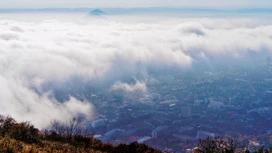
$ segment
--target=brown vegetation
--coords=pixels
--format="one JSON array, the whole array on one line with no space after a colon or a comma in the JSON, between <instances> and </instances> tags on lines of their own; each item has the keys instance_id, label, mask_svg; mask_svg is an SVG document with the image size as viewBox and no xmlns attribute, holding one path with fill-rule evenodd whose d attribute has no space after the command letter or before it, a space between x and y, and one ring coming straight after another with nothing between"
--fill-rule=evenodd
<instances>
[{"instance_id":1,"label":"brown vegetation","mask_svg":"<svg viewBox=\"0 0 272 153\"><path fill-rule=\"evenodd\" d=\"M88 133L81 125L79 120L73 119L65 124L61 124L57 122L53 122L50 132L46 131L41 132L30 123L26 122L17 123L13 118L0 115L0 153L60 153L160 153L161 151L151 148L144 144L140 144L136 142L129 144L130 145L122 144L115 146L110 144L106 144L92 137L92 134ZM193 150L196 152L201 153L250 153L249 149L236 140L232 138L227 138L218 137L214 138L209 138L199 141L199 147ZM250 152L257 153L272 153L272 147L268 149L261 147Z\"/></svg>"},{"instance_id":2,"label":"brown vegetation","mask_svg":"<svg viewBox=\"0 0 272 153\"><path fill-rule=\"evenodd\" d=\"M105 144L100 141L95 139L89 134L87 134L85 130L80 128L78 120L73 119L69 124L60 124L56 122L52 124L55 129L49 132L47 131L41 132L28 122L17 123L13 118L9 117L5 117L0 115L0 152L3 153L53 153L51 152L58 153L139 153L137 152L146 153L157 153L161 152L143 144L139 144L135 142L128 145L123 144L116 146L109 144Z\"/></svg>"}]
</instances>

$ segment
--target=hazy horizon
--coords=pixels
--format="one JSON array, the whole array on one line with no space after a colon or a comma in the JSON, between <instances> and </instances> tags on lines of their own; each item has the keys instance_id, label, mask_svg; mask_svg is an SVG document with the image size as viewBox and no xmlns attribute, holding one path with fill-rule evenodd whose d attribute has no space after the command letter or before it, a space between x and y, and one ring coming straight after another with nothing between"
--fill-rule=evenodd
<instances>
[{"instance_id":1,"label":"hazy horizon","mask_svg":"<svg viewBox=\"0 0 272 153\"><path fill-rule=\"evenodd\" d=\"M0 3L0 7L3 8L32 8L65 7L71 8L78 7L96 7L94 8L100 7L98 8L105 7L162 7L199 7L223 7L227 8L232 7L271 7L272 5L270 1L268 0L257 0L259 1L251 0L242 0L238 1L232 0L225 1L211 0L186 0L182 1L178 0L149 0L151 1L137 0L138 1L132 0L127 1L119 0L111 0L113 1L102 0L96 1L98 0L76 0L78 1L70 0L46 0L48 1L40 0L33 1L31 0L11 0L7 1L1 1Z\"/></svg>"}]
</instances>

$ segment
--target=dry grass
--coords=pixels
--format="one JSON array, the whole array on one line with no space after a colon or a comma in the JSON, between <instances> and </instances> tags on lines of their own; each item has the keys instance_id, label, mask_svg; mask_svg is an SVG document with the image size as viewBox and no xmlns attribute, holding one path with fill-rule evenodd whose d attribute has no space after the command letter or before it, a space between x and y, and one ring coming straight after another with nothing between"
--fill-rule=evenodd
<instances>
[{"instance_id":1,"label":"dry grass","mask_svg":"<svg viewBox=\"0 0 272 153\"><path fill-rule=\"evenodd\" d=\"M42 141L41 143L37 144L26 144L26 143L13 139L4 137L6 138L0 138L0 152L3 153L103 153L105 152L95 150L91 148L81 148L71 145L67 143L54 142L48 141Z\"/></svg>"},{"instance_id":2,"label":"dry grass","mask_svg":"<svg viewBox=\"0 0 272 153\"><path fill-rule=\"evenodd\" d=\"M160 151L154 149L143 144L133 143L129 145L122 144L117 146L114 146L109 144L105 144L89 135L84 134L83 130L78 127L73 130L67 130L69 131L73 131L72 133L66 132L62 133L54 131L50 132L42 132L35 128L31 123L27 122L18 123L12 118L8 116L6 117L0 115L0 153L139 153L160 153ZM67 127L74 127L76 122L72 122L71 126ZM63 129L61 125L59 129Z\"/></svg>"}]
</instances>

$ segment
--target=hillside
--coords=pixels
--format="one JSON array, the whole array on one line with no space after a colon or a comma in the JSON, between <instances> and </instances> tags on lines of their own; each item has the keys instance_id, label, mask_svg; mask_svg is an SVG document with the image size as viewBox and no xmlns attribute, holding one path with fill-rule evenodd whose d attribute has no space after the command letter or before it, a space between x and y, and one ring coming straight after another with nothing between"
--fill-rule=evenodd
<instances>
[{"instance_id":1,"label":"hillside","mask_svg":"<svg viewBox=\"0 0 272 153\"><path fill-rule=\"evenodd\" d=\"M53 152L58 153L128 153L135 153L139 152L144 153L160 153L161 151L154 149L143 144L139 144L135 142L128 145L124 144L121 144L117 146L114 146L110 144L104 144L100 141L95 139L91 136L77 135L72 135L68 134L64 135L58 134L56 132L40 131L28 122L17 123L13 118L9 117L0 116L0 153L19 153L17 152L25 153L49 153Z\"/></svg>"},{"instance_id":2,"label":"hillside","mask_svg":"<svg viewBox=\"0 0 272 153\"><path fill-rule=\"evenodd\" d=\"M72 122L71 126L66 126L66 127L54 124L57 130L41 131L36 128L28 122L24 122L18 123L13 118L0 115L0 153L69 153L162 153L162 151L152 148L144 144L140 144L136 142L134 142L128 145L126 144L121 144L117 146L112 145L103 143L85 132L81 129L76 128L76 122ZM217 137L215 138L208 138L203 140L199 140L198 147L193 149L188 149L187 152L194 153L212 153L216 152L221 153L251 153L272 153L272 147L268 148L264 148L264 146L255 146L251 147L249 146L245 146L241 140L237 140L230 138Z\"/></svg>"}]
</instances>

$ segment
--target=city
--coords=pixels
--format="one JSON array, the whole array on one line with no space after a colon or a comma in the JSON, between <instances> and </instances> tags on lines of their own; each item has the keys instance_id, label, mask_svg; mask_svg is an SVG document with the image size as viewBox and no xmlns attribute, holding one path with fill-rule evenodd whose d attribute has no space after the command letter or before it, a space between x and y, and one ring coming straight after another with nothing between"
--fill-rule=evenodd
<instances>
[{"instance_id":1,"label":"city","mask_svg":"<svg viewBox=\"0 0 272 153\"><path fill-rule=\"evenodd\" d=\"M272 76L272 65L263 64L252 68L237 68L231 67L223 68L217 72L203 72L202 75L189 72L182 74L159 76L156 81L147 82L148 92L127 93L123 91L95 91L94 88L90 94L87 89L78 90L83 92L77 93L77 89L70 93L74 96L87 97L96 107L97 114L96 119L89 124L87 123L89 129L94 132L96 138L106 143L118 144L123 143L130 143L136 141L166 151L185 152L186 149L197 147L199 139L204 139L208 137L224 136L242 139L245 145L259 146L271 144L271 135L272 129L269 125L271 124L272 108L271 102L272 94L272 81L270 77Z\"/></svg>"}]
</instances>

